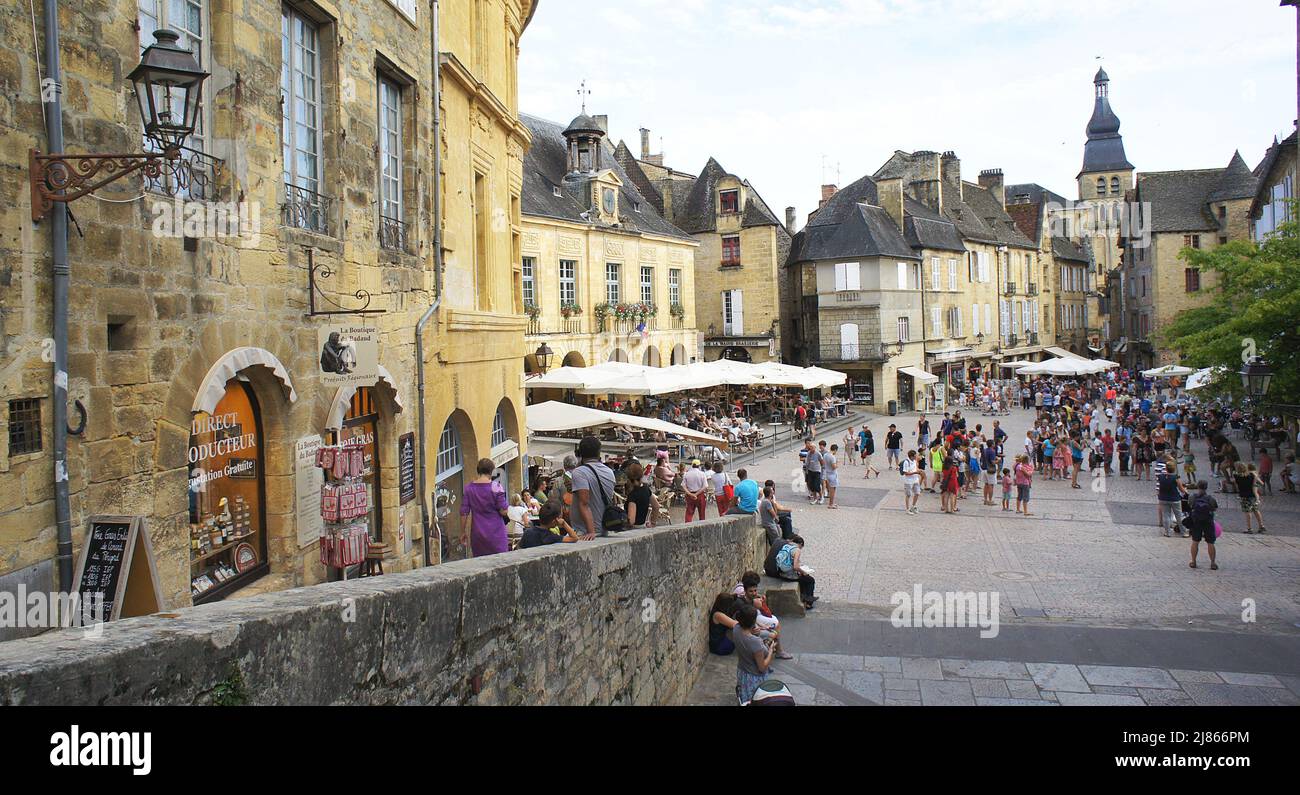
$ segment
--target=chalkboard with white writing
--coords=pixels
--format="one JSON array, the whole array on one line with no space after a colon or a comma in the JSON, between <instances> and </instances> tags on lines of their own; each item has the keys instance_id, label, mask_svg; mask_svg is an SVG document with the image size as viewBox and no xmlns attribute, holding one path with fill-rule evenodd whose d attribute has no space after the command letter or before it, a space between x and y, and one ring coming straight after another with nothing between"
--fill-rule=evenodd
<instances>
[{"instance_id":1,"label":"chalkboard with white writing","mask_svg":"<svg viewBox=\"0 0 1300 795\"><path fill-rule=\"evenodd\" d=\"M104 620L115 620L123 614L124 603L131 602L126 615L140 615L160 609L161 601L153 568L152 551L141 517L119 516L97 516L90 519L80 558L74 590L80 595L82 605L101 606ZM133 577L136 581L134 589L137 593L127 593Z\"/></svg>"}]
</instances>

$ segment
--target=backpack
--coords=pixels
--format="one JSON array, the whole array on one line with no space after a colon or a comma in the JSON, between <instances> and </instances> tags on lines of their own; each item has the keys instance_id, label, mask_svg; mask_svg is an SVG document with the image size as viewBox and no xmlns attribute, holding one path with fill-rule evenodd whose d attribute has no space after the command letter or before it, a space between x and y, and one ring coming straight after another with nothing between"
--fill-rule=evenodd
<instances>
[{"instance_id":1,"label":"backpack","mask_svg":"<svg viewBox=\"0 0 1300 795\"><path fill-rule=\"evenodd\" d=\"M590 469L601 492L605 507L599 523L602 530L606 532L615 532L627 530L630 523L626 510L615 505L610 495L606 492L597 472L591 464L585 464L586 468Z\"/></svg>"}]
</instances>

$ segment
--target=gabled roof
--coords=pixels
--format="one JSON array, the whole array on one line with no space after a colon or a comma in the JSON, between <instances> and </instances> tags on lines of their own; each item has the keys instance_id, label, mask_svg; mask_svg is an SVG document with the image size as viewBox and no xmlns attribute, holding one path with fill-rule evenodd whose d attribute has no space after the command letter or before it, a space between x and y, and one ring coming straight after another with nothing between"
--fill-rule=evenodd
<instances>
[{"instance_id":1,"label":"gabled roof","mask_svg":"<svg viewBox=\"0 0 1300 795\"><path fill-rule=\"evenodd\" d=\"M1052 255L1057 262L1064 260L1078 262L1086 264L1090 262L1088 255L1083 249L1067 238L1057 236L1052 238Z\"/></svg>"},{"instance_id":2,"label":"gabled roof","mask_svg":"<svg viewBox=\"0 0 1300 795\"><path fill-rule=\"evenodd\" d=\"M525 157L523 167L522 214L554 218L598 226L607 226L582 216L591 210L586 203L578 200L564 186L568 163L567 143L563 135L564 129L560 124L522 113L520 118L532 135L532 144ZM620 206L620 231L632 233L649 233L691 240L690 236L661 217L652 203L644 196L616 158L613 146L606 139L603 143L602 165L612 171L622 183Z\"/></svg>"},{"instance_id":3,"label":"gabled roof","mask_svg":"<svg viewBox=\"0 0 1300 795\"><path fill-rule=\"evenodd\" d=\"M904 235L910 245L916 248L962 252L966 250L961 234L955 224L916 200L904 197L904 212L905 216Z\"/></svg>"},{"instance_id":4,"label":"gabled roof","mask_svg":"<svg viewBox=\"0 0 1300 795\"><path fill-rule=\"evenodd\" d=\"M973 209L997 242L1001 244L1029 248L1037 248L1036 244L1023 234L991 191L976 184L967 182L963 184L962 195L964 204Z\"/></svg>"},{"instance_id":5,"label":"gabled roof","mask_svg":"<svg viewBox=\"0 0 1300 795\"><path fill-rule=\"evenodd\" d=\"M1249 212L1252 218L1259 215L1261 206L1272 201L1272 186L1280 181L1280 176L1274 176L1274 170L1280 165L1295 161L1297 156L1297 133L1293 133L1281 142L1275 141L1266 153L1264 158L1254 172L1258 178L1259 184Z\"/></svg>"},{"instance_id":6,"label":"gabled roof","mask_svg":"<svg viewBox=\"0 0 1300 795\"><path fill-rule=\"evenodd\" d=\"M662 216L664 212L664 205L662 195L642 169L626 144L621 139L615 150L615 158L637 190L653 205L658 213Z\"/></svg>"},{"instance_id":7,"label":"gabled roof","mask_svg":"<svg viewBox=\"0 0 1300 795\"><path fill-rule=\"evenodd\" d=\"M794 238L788 261L790 263L813 260L836 259L855 259L873 257L918 258L891 216L881 207L865 204L856 204L842 208L838 215L839 221L834 223L809 224Z\"/></svg>"},{"instance_id":8,"label":"gabled roof","mask_svg":"<svg viewBox=\"0 0 1300 795\"><path fill-rule=\"evenodd\" d=\"M879 198L875 183L870 176L865 176L837 191L821 208L814 213L808 223L810 225L830 225L842 223L854 212L857 205L862 203L879 205Z\"/></svg>"},{"instance_id":9,"label":"gabled roof","mask_svg":"<svg viewBox=\"0 0 1300 795\"><path fill-rule=\"evenodd\" d=\"M1144 173L1139 175L1137 187L1137 201L1151 203L1151 232L1190 232L1219 230L1219 224L1210 207L1210 203L1254 197L1259 181L1245 166L1238 153L1227 168Z\"/></svg>"},{"instance_id":10,"label":"gabled roof","mask_svg":"<svg viewBox=\"0 0 1300 795\"><path fill-rule=\"evenodd\" d=\"M700 174L693 184L685 204L674 210L675 219L682 229L692 234L716 231L716 220L714 200L718 183L728 174L714 157L710 157ZM674 202L675 209L679 206Z\"/></svg>"}]
</instances>

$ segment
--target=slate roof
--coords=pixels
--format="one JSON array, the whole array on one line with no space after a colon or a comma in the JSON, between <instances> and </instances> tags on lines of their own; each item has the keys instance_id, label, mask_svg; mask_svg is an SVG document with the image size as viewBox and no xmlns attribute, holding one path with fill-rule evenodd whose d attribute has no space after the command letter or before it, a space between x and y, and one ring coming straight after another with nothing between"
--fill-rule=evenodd
<instances>
[{"instance_id":1,"label":"slate roof","mask_svg":"<svg viewBox=\"0 0 1300 795\"><path fill-rule=\"evenodd\" d=\"M794 237L787 263L791 264L802 261L832 259L853 259L879 256L912 259L919 258L902 234L892 217L881 207L864 204L850 204L846 202L837 214L838 221L833 223L811 223Z\"/></svg>"},{"instance_id":2,"label":"slate roof","mask_svg":"<svg viewBox=\"0 0 1300 795\"><path fill-rule=\"evenodd\" d=\"M916 248L962 252L966 250L961 234L954 223L923 204L909 197L904 197L905 228L904 233L909 244Z\"/></svg>"},{"instance_id":3,"label":"slate roof","mask_svg":"<svg viewBox=\"0 0 1300 795\"><path fill-rule=\"evenodd\" d=\"M638 190L655 208L658 213L662 216L664 212L663 198L661 194L641 168L624 141L620 141L615 150L615 158Z\"/></svg>"},{"instance_id":4,"label":"slate roof","mask_svg":"<svg viewBox=\"0 0 1300 795\"><path fill-rule=\"evenodd\" d=\"M814 213L808 222L808 225L831 225L841 223L849 217L857 205L863 203L874 205L880 204L875 181L869 176L865 176L836 192L826 204Z\"/></svg>"},{"instance_id":5,"label":"slate roof","mask_svg":"<svg viewBox=\"0 0 1300 795\"><path fill-rule=\"evenodd\" d=\"M1212 201L1225 201L1231 198L1249 198L1254 196L1259 180L1247 169L1242 173L1244 161L1238 167L1239 155L1235 155L1228 168L1143 173L1139 175L1136 200L1151 203L1151 232L1190 232L1219 230L1219 224L1209 206Z\"/></svg>"},{"instance_id":6,"label":"slate roof","mask_svg":"<svg viewBox=\"0 0 1300 795\"><path fill-rule=\"evenodd\" d=\"M1131 170L1135 167L1128 161L1125 152L1122 137L1119 132L1121 123L1111 106L1107 96L1098 90L1093 113L1087 127L1087 140L1085 144L1083 165L1080 174L1107 171ZM1109 82L1109 77L1100 69L1094 81L1099 85Z\"/></svg>"},{"instance_id":7,"label":"slate roof","mask_svg":"<svg viewBox=\"0 0 1300 795\"><path fill-rule=\"evenodd\" d=\"M1057 236L1052 238L1052 250L1053 256L1058 262L1062 260L1074 261L1086 264L1090 262L1088 255L1082 248L1067 238Z\"/></svg>"},{"instance_id":8,"label":"slate roof","mask_svg":"<svg viewBox=\"0 0 1300 795\"><path fill-rule=\"evenodd\" d=\"M1023 201L1033 204L1040 204L1045 196L1049 201L1064 205L1069 202L1064 197L1036 183L1005 185L1005 192L1008 208L1013 204L1023 203ZM1023 196L1028 198L1024 200L1019 199Z\"/></svg>"},{"instance_id":9,"label":"slate roof","mask_svg":"<svg viewBox=\"0 0 1300 795\"><path fill-rule=\"evenodd\" d=\"M699 176L692 185L684 205L678 205L674 196L674 212L675 220L682 229L692 234L716 231L716 221L714 201L718 182L728 174L715 158L710 157Z\"/></svg>"},{"instance_id":10,"label":"slate roof","mask_svg":"<svg viewBox=\"0 0 1300 795\"><path fill-rule=\"evenodd\" d=\"M1245 162L1239 151L1236 151L1229 165L1215 190L1209 197L1209 201L1228 201L1237 199L1254 198L1259 181Z\"/></svg>"},{"instance_id":11,"label":"slate roof","mask_svg":"<svg viewBox=\"0 0 1300 795\"><path fill-rule=\"evenodd\" d=\"M568 162L567 143L563 136L564 128L560 124L526 114L520 114L521 121L528 127L532 137L532 145L525 157L523 167L522 212L527 215L555 218L602 227L608 226L582 217L590 208L565 189L564 182ZM608 140L603 140L602 165L616 174L622 183L620 205L621 232L650 233L676 238L693 239L682 230L662 218L654 206L640 191L631 177L618 161ZM560 188L560 196L553 195L556 187Z\"/></svg>"},{"instance_id":12,"label":"slate roof","mask_svg":"<svg viewBox=\"0 0 1300 795\"><path fill-rule=\"evenodd\" d=\"M975 211L986 228L1000 244L1029 248L1036 248L1035 244L1023 234L991 191L976 184L965 182L962 191L963 203Z\"/></svg>"},{"instance_id":13,"label":"slate roof","mask_svg":"<svg viewBox=\"0 0 1300 795\"><path fill-rule=\"evenodd\" d=\"M1281 142L1275 141L1266 153L1264 158L1254 172L1260 181L1250 211L1251 218L1258 216L1263 205L1272 201L1271 188L1278 180L1272 177L1272 172L1278 164L1285 150L1290 149L1290 156L1293 160L1296 156L1297 142L1297 133L1293 133Z\"/></svg>"}]
</instances>

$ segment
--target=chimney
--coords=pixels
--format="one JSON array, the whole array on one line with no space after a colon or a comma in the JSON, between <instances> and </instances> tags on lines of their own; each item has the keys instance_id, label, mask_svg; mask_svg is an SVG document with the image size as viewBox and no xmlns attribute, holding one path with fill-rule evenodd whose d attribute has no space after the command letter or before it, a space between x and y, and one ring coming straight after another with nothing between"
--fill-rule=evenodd
<instances>
[{"instance_id":1,"label":"chimney","mask_svg":"<svg viewBox=\"0 0 1300 795\"><path fill-rule=\"evenodd\" d=\"M823 184L821 187L821 199L819 205L819 209L825 205L838 191L838 187L833 184Z\"/></svg>"},{"instance_id":2,"label":"chimney","mask_svg":"<svg viewBox=\"0 0 1300 795\"><path fill-rule=\"evenodd\" d=\"M785 208L785 224L787 232L792 236L795 234L796 212L796 208L792 206Z\"/></svg>"},{"instance_id":3,"label":"chimney","mask_svg":"<svg viewBox=\"0 0 1300 795\"><path fill-rule=\"evenodd\" d=\"M1006 203L1005 196L1004 176L1002 169L988 169L981 172L979 176L979 185L984 188L988 189L1005 208Z\"/></svg>"},{"instance_id":4,"label":"chimney","mask_svg":"<svg viewBox=\"0 0 1300 795\"><path fill-rule=\"evenodd\" d=\"M907 186L916 200L938 213L944 212L944 192L941 186L941 171L938 152L921 151L913 153L909 170L914 180Z\"/></svg>"},{"instance_id":5,"label":"chimney","mask_svg":"<svg viewBox=\"0 0 1300 795\"><path fill-rule=\"evenodd\" d=\"M593 118L599 128L608 135L609 130L608 119L608 115L595 115Z\"/></svg>"},{"instance_id":6,"label":"chimney","mask_svg":"<svg viewBox=\"0 0 1300 795\"><path fill-rule=\"evenodd\" d=\"M649 159L650 155L650 131L648 128L640 127L641 147L641 152L640 159L644 161Z\"/></svg>"},{"instance_id":7,"label":"chimney","mask_svg":"<svg viewBox=\"0 0 1300 795\"><path fill-rule=\"evenodd\" d=\"M904 228L904 200L903 185L901 177L888 178L876 180L878 199L881 207L887 212L897 225L901 233Z\"/></svg>"},{"instance_id":8,"label":"chimney","mask_svg":"<svg viewBox=\"0 0 1300 795\"><path fill-rule=\"evenodd\" d=\"M962 197L962 184L960 160L953 151L945 151L942 156L940 164L940 175L945 190L950 191L950 196L955 196L959 201Z\"/></svg>"}]
</instances>

